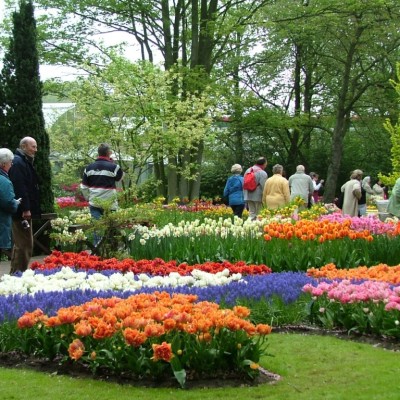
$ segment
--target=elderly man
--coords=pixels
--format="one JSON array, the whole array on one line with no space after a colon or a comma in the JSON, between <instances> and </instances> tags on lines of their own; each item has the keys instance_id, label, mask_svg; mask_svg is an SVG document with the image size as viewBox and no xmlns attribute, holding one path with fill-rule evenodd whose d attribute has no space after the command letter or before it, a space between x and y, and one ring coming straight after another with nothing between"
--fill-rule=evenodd
<instances>
[{"instance_id":1,"label":"elderly man","mask_svg":"<svg viewBox=\"0 0 400 400\"><path fill-rule=\"evenodd\" d=\"M344 194L343 198L342 215L348 215L354 217L358 216L358 201L361 197L362 194L361 189L361 183L363 171L356 169L351 173L350 180L345 183L341 188L341 190Z\"/></svg>"},{"instance_id":2,"label":"elderly man","mask_svg":"<svg viewBox=\"0 0 400 400\"><path fill-rule=\"evenodd\" d=\"M37 152L37 144L35 139L29 136L24 138L20 141L19 148L16 150L13 162L8 174L13 185L16 198L22 198L17 212L13 217L12 227L13 243L13 247L11 257L11 267L10 274L20 271L25 271L28 267L33 251L33 241L32 218L41 216L40 202L39 181L38 176L34 167L34 159Z\"/></svg>"},{"instance_id":3,"label":"elderly man","mask_svg":"<svg viewBox=\"0 0 400 400\"><path fill-rule=\"evenodd\" d=\"M312 179L309 175L305 174L305 167L302 165L298 165L296 168L296 173L290 176L288 182L289 180L290 193L291 191L290 199L292 202L297 196L301 197L304 201L305 205L307 205L311 202L311 198L314 190L314 187Z\"/></svg>"}]
</instances>

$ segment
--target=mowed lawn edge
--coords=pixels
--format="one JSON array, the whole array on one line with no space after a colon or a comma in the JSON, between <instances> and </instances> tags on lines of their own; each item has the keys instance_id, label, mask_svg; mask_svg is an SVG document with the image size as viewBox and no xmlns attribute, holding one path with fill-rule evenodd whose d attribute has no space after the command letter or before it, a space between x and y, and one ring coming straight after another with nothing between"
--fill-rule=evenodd
<instances>
[{"instance_id":1,"label":"mowed lawn edge","mask_svg":"<svg viewBox=\"0 0 400 400\"><path fill-rule=\"evenodd\" d=\"M183 399L204 400L218 398L219 400L238 399L274 399L297 400L301 399L318 400L342 399L361 400L398 400L400 391L400 352L387 350L368 344L355 342L334 337L302 334L273 333L269 337L269 352L274 357L264 357L260 364L269 371L280 375L281 379L277 382L255 386L183 389L163 388L149 388L131 385L124 385L92 379L85 379L40 372L24 369L0 368L0 399L21 400L36 398L50 398L54 400L96 399L101 400L124 400L136 397L142 400L166 400L173 396L177 400Z\"/></svg>"}]
</instances>

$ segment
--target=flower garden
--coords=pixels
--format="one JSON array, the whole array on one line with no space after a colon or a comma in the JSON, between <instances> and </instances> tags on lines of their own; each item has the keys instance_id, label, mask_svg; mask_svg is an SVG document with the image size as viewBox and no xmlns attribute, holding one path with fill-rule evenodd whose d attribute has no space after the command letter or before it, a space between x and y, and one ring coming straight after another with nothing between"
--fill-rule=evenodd
<instances>
[{"instance_id":1,"label":"flower garden","mask_svg":"<svg viewBox=\"0 0 400 400\"><path fill-rule=\"evenodd\" d=\"M295 203L274 213L265 210L256 222L233 218L229 208L210 204L170 205L136 205L133 210L123 209L112 215L112 228L119 233L114 238L114 256L106 258L81 250L82 244L91 239L91 229L77 229L70 233L68 226L79 222L83 227L91 224L86 208L69 211L54 222L52 238L58 248L41 263L35 261L30 269L16 276L4 275L0 281L0 352L19 352L69 365L81 364L97 375L101 371L142 380L158 380L175 379L178 386L184 387L188 380L231 376L250 382L268 369L268 356L278 352L268 346L268 336L275 328L298 324L330 330L339 329L350 334L400 339L400 223L395 219L382 222L374 215L361 218L344 218L331 206L316 205L310 210L299 212ZM107 224L94 227L97 231L110 229Z\"/></svg>"}]
</instances>

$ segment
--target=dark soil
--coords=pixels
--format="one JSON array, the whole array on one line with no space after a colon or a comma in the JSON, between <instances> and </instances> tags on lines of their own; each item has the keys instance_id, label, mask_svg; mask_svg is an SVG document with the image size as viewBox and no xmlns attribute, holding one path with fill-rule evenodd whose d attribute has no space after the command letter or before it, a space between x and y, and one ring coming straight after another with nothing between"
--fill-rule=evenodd
<instances>
[{"instance_id":1,"label":"dark soil","mask_svg":"<svg viewBox=\"0 0 400 400\"><path fill-rule=\"evenodd\" d=\"M25 355L19 352L10 352L6 353L0 353L0 367L20 369L29 369L54 375L65 375L77 378L89 378L122 384L130 384L134 386L147 387L156 387L179 388L180 386L176 379L172 377L170 378L153 380L144 378L140 378L126 374L122 374L114 375L107 370L97 371L94 376L90 369L83 364L70 361L66 363L62 363L57 360L40 359L40 358ZM238 387L255 386L262 384L271 384L279 380L280 376L260 368L260 375L254 380L248 379L233 373L227 373L208 377L204 376L200 377L187 373L185 389L196 388Z\"/></svg>"},{"instance_id":2,"label":"dark soil","mask_svg":"<svg viewBox=\"0 0 400 400\"><path fill-rule=\"evenodd\" d=\"M344 330L325 330L321 328L305 325L297 325L293 326L274 327L273 332L276 333L293 333L310 335L333 336L345 340L368 344L374 347L398 352L400 349L400 340L393 337L379 336L351 333Z\"/></svg>"}]
</instances>

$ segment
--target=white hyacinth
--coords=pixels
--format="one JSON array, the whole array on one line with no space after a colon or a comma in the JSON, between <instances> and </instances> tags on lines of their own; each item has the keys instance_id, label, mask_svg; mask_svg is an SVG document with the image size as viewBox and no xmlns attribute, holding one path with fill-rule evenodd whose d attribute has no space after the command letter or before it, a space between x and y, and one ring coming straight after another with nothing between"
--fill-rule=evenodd
<instances>
[{"instance_id":1,"label":"white hyacinth","mask_svg":"<svg viewBox=\"0 0 400 400\"><path fill-rule=\"evenodd\" d=\"M78 272L69 267L64 267L59 271L50 275L45 275L39 271L27 270L19 277L8 275L3 275L0 279L0 295L21 294L33 294L41 291L45 292L70 290L79 289L93 289L99 291L104 290L127 291L134 291L144 287L157 287L155 288L186 286L202 287L226 285L234 281L243 282L241 273L232 274L226 269L215 274L210 273L198 270L193 270L191 275L182 276L176 272L172 272L167 276L150 276L144 273L136 275L131 272L124 274L117 272L107 276L100 273L96 273L90 274L84 271Z\"/></svg>"}]
</instances>

